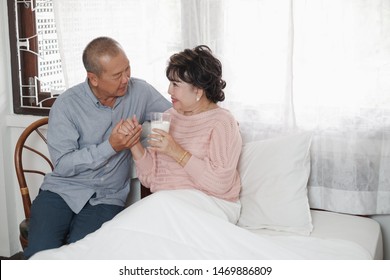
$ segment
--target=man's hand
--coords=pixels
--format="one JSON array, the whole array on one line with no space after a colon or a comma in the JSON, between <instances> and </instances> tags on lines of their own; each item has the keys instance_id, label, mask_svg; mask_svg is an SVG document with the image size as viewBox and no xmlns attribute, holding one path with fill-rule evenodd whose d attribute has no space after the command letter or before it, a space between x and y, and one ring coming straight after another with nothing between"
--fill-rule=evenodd
<instances>
[{"instance_id":1,"label":"man's hand","mask_svg":"<svg viewBox=\"0 0 390 280\"><path fill-rule=\"evenodd\" d=\"M140 139L142 132L142 126L138 122L134 115L133 119L129 119L124 121L122 120L115 126L110 136L109 141L114 150L118 152L125 149L129 149L133 146L140 141Z\"/></svg>"}]
</instances>

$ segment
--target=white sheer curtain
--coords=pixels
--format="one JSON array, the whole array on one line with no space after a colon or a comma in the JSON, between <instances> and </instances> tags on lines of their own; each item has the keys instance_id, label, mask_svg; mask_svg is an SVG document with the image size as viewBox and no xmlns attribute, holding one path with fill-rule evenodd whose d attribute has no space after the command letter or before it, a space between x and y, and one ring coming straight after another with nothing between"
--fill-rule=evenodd
<instances>
[{"instance_id":1,"label":"white sheer curtain","mask_svg":"<svg viewBox=\"0 0 390 280\"><path fill-rule=\"evenodd\" d=\"M132 67L132 75L149 81L157 88L165 92L168 84L164 74L167 59L171 53L181 48L181 29L180 22L181 18L180 1L158 0L149 0L145 1L135 0L121 0L111 1L97 0L93 1L87 0L71 0L63 1L53 0L58 35L67 86L71 86L83 81L86 77L81 58L83 50L89 41L98 36L110 36L119 41L127 53Z\"/></svg>"},{"instance_id":2,"label":"white sheer curtain","mask_svg":"<svg viewBox=\"0 0 390 280\"><path fill-rule=\"evenodd\" d=\"M372 213L389 213L390 207L390 0L361 1L350 0L334 1L294 1L295 26L294 77L294 101L297 123L300 128L315 131L315 140L312 147L312 173L309 184L312 204L317 207L361 214Z\"/></svg>"},{"instance_id":3,"label":"white sheer curtain","mask_svg":"<svg viewBox=\"0 0 390 280\"><path fill-rule=\"evenodd\" d=\"M390 214L390 0L224 0L127 0L107 1L69 0L65 1L53 0L55 5L57 26L68 85L72 85L86 79L80 57L83 49L93 37L105 35L115 37L126 49L132 65L132 75L148 80L165 95L168 83L165 77L165 68L168 57L174 52L200 44L208 44L222 61L227 82L226 100L222 105L232 111L239 120L245 141L252 141L299 130L313 131L314 136L312 150L312 170L309 182L309 194L312 207L354 214Z\"/></svg>"}]
</instances>

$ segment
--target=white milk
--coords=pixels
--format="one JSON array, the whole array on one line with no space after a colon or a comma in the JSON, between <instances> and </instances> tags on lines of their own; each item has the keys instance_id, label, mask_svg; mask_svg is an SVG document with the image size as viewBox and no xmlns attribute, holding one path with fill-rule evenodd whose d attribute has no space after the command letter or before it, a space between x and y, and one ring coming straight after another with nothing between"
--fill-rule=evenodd
<instances>
[{"instance_id":1,"label":"white milk","mask_svg":"<svg viewBox=\"0 0 390 280\"><path fill-rule=\"evenodd\" d=\"M150 132L154 133L153 130L155 128L163 130L168 133L169 132L170 122L168 121L152 121L151 124L151 129L152 131Z\"/></svg>"}]
</instances>

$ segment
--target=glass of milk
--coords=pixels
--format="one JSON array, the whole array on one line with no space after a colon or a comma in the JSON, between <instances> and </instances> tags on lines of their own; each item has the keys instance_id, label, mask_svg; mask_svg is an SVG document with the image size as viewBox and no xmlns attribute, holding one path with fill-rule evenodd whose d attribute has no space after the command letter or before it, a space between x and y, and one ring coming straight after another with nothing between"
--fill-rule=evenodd
<instances>
[{"instance_id":1,"label":"glass of milk","mask_svg":"<svg viewBox=\"0 0 390 280\"><path fill-rule=\"evenodd\" d=\"M151 132L154 133L153 130L155 128L163 130L168 133L169 131L170 123L171 119L171 115L168 113L154 112L152 113L151 114Z\"/></svg>"}]
</instances>

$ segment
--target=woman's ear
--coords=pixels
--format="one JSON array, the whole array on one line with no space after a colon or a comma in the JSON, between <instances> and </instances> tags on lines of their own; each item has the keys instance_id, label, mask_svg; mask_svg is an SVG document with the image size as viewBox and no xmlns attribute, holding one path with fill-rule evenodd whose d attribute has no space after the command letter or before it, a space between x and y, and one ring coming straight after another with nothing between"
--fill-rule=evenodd
<instances>
[{"instance_id":1,"label":"woman's ear","mask_svg":"<svg viewBox=\"0 0 390 280\"><path fill-rule=\"evenodd\" d=\"M204 93L205 92L201 89L200 88L196 88L195 91L196 97L196 101L199 101L203 95Z\"/></svg>"}]
</instances>

